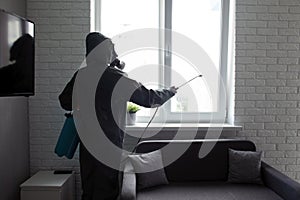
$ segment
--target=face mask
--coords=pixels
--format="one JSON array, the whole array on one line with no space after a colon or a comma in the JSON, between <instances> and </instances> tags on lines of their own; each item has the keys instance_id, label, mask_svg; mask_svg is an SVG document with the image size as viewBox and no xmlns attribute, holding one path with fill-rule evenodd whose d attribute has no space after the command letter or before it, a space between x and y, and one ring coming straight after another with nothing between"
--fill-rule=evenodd
<instances>
[{"instance_id":1,"label":"face mask","mask_svg":"<svg viewBox=\"0 0 300 200\"><path fill-rule=\"evenodd\" d=\"M120 60L116 58L110 65L110 67L116 67L120 69L121 70L123 70L125 67L125 62L121 61Z\"/></svg>"}]
</instances>

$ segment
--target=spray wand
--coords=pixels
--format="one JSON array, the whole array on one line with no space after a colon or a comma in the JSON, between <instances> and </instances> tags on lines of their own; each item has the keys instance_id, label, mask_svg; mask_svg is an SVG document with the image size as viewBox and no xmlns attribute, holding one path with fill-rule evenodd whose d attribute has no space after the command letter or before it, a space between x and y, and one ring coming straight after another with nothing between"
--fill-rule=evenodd
<instances>
[{"instance_id":1,"label":"spray wand","mask_svg":"<svg viewBox=\"0 0 300 200\"><path fill-rule=\"evenodd\" d=\"M133 150L132 151L133 154L136 150L137 146L143 137L147 129L151 123L155 116L158 110L158 107L157 107L153 115L145 128L138 140L138 141L135 146ZM184 83L177 87L175 87L175 90L177 90L190 82L197 78L202 77L202 75L198 75L193 78Z\"/></svg>"},{"instance_id":2,"label":"spray wand","mask_svg":"<svg viewBox=\"0 0 300 200\"><path fill-rule=\"evenodd\" d=\"M175 88L177 90L183 86L187 84L195 79L199 77L202 77L202 75L198 75L193 78L186 82L185 82L179 86Z\"/></svg>"},{"instance_id":3,"label":"spray wand","mask_svg":"<svg viewBox=\"0 0 300 200\"><path fill-rule=\"evenodd\" d=\"M150 120L147 124L147 126L146 126L138 140L138 141L135 146L133 150L132 149L131 154L135 153L136 150L139 143L143 137L147 129L151 123L155 116L158 110L158 107L157 107L153 115ZM197 78L202 77L202 75L198 75L193 78L185 82L177 87L175 87L175 90L177 90L182 87L189 83L190 82ZM120 162L122 163L128 159L128 157L123 160Z\"/></svg>"}]
</instances>

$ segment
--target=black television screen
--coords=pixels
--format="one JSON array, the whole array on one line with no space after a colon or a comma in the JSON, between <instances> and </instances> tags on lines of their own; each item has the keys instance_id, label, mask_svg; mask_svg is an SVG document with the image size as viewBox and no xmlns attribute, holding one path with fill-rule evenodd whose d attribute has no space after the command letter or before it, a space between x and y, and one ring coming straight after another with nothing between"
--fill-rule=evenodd
<instances>
[{"instance_id":1,"label":"black television screen","mask_svg":"<svg viewBox=\"0 0 300 200\"><path fill-rule=\"evenodd\" d=\"M29 96L34 95L34 28L34 23L26 19L20 17L16 15L0 10L0 96Z\"/></svg>"}]
</instances>

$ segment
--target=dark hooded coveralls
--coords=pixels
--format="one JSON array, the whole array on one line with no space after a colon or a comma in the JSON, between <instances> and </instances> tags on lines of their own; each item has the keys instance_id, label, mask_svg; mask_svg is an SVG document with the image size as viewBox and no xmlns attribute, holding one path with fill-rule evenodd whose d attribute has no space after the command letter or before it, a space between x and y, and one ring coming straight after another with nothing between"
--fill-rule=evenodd
<instances>
[{"instance_id":1,"label":"dark hooded coveralls","mask_svg":"<svg viewBox=\"0 0 300 200\"><path fill-rule=\"evenodd\" d=\"M126 106L127 101L130 101L145 107L152 107L161 105L176 94L171 90L149 90L140 83L127 77L125 73L115 67L99 66L100 67L107 67L100 79L97 88L95 98L95 107L98 120L106 136L118 147L122 148L124 133L122 130L125 126ZM113 200L118 197L119 191L118 171L103 164L93 157L84 146L81 142L80 145L80 165L82 188L83 189L82 200ZM71 80L60 95L59 98L61 105L65 110L72 110L72 91L77 72L75 73ZM100 43L106 39L109 39L98 33L91 33L86 37L87 54ZM124 98L125 90L117 94L119 96L113 99L112 96L113 91L116 85L122 78L122 87L127 88L134 89L134 92L129 99ZM113 115L113 110L117 111L117 115Z\"/></svg>"}]
</instances>

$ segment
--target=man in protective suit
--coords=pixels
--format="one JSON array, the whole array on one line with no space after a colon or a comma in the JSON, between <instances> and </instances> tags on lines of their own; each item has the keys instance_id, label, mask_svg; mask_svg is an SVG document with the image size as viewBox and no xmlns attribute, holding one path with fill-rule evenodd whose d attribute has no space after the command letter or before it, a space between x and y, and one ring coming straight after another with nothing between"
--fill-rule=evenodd
<instances>
[{"instance_id":1,"label":"man in protective suit","mask_svg":"<svg viewBox=\"0 0 300 200\"><path fill-rule=\"evenodd\" d=\"M123 143L126 112L126 103L129 101L145 107L156 107L162 105L176 93L175 86L169 89L159 90L149 90L141 84L131 79L121 70L120 62L114 49L114 46L110 39L99 33L94 32L88 34L86 38L86 55L87 57L98 45L104 41L108 42L109 46L101 54L102 58L95 57L91 60L87 58L87 66L91 63L97 63L97 59L103 64L97 67L101 67L105 70L98 83L95 98L95 107L98 120L101 127L107 137L114 144L120 148L122 148ZM86 148L83 143L80 143L80 167L82 187L82 200L112 200L117 199L119 192L118 170L113 169L97 160ZM77 73L76 72L59 97L61 106L66 110L72 111L72 94L74 83ZM115 87L118 87L118 82L122 82L120 91L114 93Z\"/></svg>"}]
</instances>

